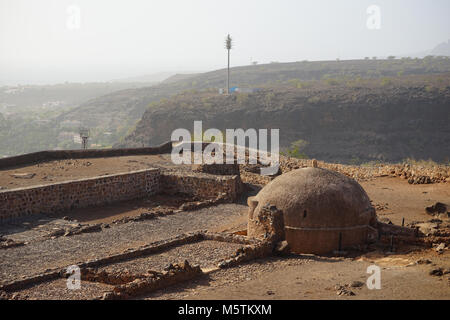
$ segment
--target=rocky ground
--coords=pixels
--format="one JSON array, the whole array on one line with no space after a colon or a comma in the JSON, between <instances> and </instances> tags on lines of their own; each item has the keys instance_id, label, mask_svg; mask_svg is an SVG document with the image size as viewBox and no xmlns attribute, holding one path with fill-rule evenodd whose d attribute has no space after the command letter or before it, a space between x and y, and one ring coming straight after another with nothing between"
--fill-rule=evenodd
<instances>
[{"instance_id":1,"label":"rocky ground","mask_svg":"<svg viewBox=\"0 0 450 320\"><path fill-rule=\"evenodd\" d=\"M385 163L375 163L362 166L329 163L312 159L298 159L284 156L280 156L280 167L279 174L285 173L296 169L313 166L313 161L319 167L339 172L348 176L360 182L385 177L397 177L405 180L410 184L450 183L450 166L431 162L406 162L397 164ZM264 185L270 181L273 177L265 177L258 174L261 165L247 165L241 166L241 174L245 182Z\"/></svg>"},{"instance_id":2,"label":"rocky ground","mask_svg":"<svg viewBox=\"0 0 450 320\"><path fill-rule=\"evenodd\" d=\"M360 181L368 180L380 177L399 177L406 180L411 184L426 184L444 182L450 182L450 166L438 164L433 162L426 162L410 163L406 162L398 164L392 164L382 163L360 166L335 164L318 161L317 164L320 167L340 172ZM282 172L287 172L293 169L306 166L311 166L311 160L305 160L282 157L280 163Z\"/></svg>"}]
</instances>

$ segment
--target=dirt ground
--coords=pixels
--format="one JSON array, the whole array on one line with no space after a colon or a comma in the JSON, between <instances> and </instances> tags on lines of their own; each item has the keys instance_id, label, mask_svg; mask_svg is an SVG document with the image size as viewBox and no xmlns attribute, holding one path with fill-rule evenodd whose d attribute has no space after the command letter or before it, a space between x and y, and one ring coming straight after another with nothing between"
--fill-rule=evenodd
<instances>
[{"instance_id":1,"label":"dirt ground","mask_svg":"<svg viewBox=\"0 0 450 320\"><path fill-rule=\"evenodd\" d=\"M100 223L110 223L117 220L128 217L135 217L147 212L155 210L166 212L170 210L177 210L181 204L190 200L190 198L179 196L154 195L146 199L131 200L99 206L86 208L78 208L66 213L65 216L72 220L77 220L78 222L91 224Z\"/></svg>"},{"instance_id":2,"label":"dirt ground","mask_svg":"<svg viewBox=\"0 0 450 320\"><path fill-rule=\"evenodd\" d=\"M183 284L163 290L147 296L143 299L228 299L239 300L252 299L259 300L282 299L294 300L301 299L443 299L450 300L450 277L438 277L429 275L430 270L442 265L449 265L450 258L448 253L439 257L431 251L421 253L420 257L427 256L433 263L425 266L416 264L417 256L413 255L397 255L375 259L364 257L356 259L321 257L306 255L299 255L282 258L270 258L249 263L230 269L213 272L188 284ZM381 268L381 289L368 289L366 282L368 278L367 267L374 264ZM342 286L354 294L337 294Z\"/></svg>"},{"instance_id":3,"label":"dirt ground","mask_svg":"<svg viewBox=\"0 0 450 320\"><path fill-rule=\"evenodd\" d=\"M450 205L450 184L445 183L412 185L403 179L390 177L382 177L367 181L359 182L365 190L376 207L378 216L390 219L394 224L401 225L403 217L405 220L405 225L413 221L421 221L431 219L431 217L425 213L425 208L438 202L442 202Z\"/></svg>"},{"instance_id":4,"label":"dirt ground","mask_svg":"<svg viewBox=\"0 0 450 320\"><path fill-rule=\"evenodd\" d=\"M170 154L163 154L159 155L125 156L121 157L74 159L62 160L58 160L17 167L4 170L0 170L0 190L48 184L65 181L120 173L133 171L157 167L163 167L165 168L174 167L170 161ZM23 174L28 174L31 176L23 176Z\"/></svg>"}]
</instances>

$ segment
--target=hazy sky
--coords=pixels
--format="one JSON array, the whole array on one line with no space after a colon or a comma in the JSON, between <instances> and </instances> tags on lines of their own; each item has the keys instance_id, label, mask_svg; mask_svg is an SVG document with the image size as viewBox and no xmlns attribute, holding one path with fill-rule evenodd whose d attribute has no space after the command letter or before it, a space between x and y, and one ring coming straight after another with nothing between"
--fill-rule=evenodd
<instances>
[{"instance_id":1,"label":"hazy sky","mask_svg":"<svg viewBox=\"0 0 450 320\"><path fill-rule=\"evenodd\" d=\"M264 63L275 61L285 62L289 61L362 58L366 56L379 56L411 54L431 49L440 43L450 39L450 1L443 0L237 0L72 0L0 0L0 84L50 83L69 81L102 81L165 71L208 71L226 66L225 35L230 32L235 41L235 47L232 51L232 65L248 65L252 60ZM370 15L366 11L372 4L380 8L380 29L368 29L367 22Z\"/></svg>"}]
</instances>

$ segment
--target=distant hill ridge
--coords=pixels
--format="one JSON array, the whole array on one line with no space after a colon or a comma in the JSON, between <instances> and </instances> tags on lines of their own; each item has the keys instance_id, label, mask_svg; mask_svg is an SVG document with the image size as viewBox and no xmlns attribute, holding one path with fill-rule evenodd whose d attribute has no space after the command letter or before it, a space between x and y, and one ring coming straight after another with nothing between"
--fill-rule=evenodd
<instances>
[{"instance_id":1,"label":"distant hill ridge","mask_svg":"<svg viewBox=\"0 0 450 320\"><path fill-rule=\"evenodd\" d=\"M431 159L448 164L450 152L450 124L448 120L450 100L450 73L441 75L404 76L388 81L377 79L366 80L354 83L342 82L312 82L311 86L302 88L295 86L296 82L264 89L256 93L246 94L220 95L214 90L188 91L153 104L145 113L133 132L115 147L134 147L156 145L169 139L173 130L180 128L186 128L192 132L194 120L202 120L204 128L217 128L223 131L228 128L280 128L280 142L283 149L290 148L293 142L302 141L303 148L298 152L309 157L330 162L353 163L362 163L372 161L398 162L407 158L422 159Z\"/></svg>"},{"instance_id":2,"label":"distant hill ridge","mask_svg":"<svg viewBox=\"0 0 450 320\"><path fill-rule=\"evenodd\" d=\"M410 75L433 74L450 72L450 59L435 59L364 60L330 61L278 63L237 67L231 69L231 82L232 86L254 87L271 85L292 80L308 81L329 78L344 78L353 79L362 78L377 79L387 77L395 77L399 75ZM150 104L184 91L214 88L216 89L225 87L226 68L214 71L192 75L182 75L162 83L149 87L123 90L90 100L60 117L60 121L69 120L77 120L92 128L117 132L117 126L131 128L143 114ZM125 129L118 130L123 133Z\"/></svg>"},{"instance_id":3,"label":"distant hill ridge","mask_svg":"<svg viewBox=\"0 0 450 320\"><path fill-rule=\"evenodd\" d=\"M184 80L195 77L199 73L193 73L189 74L176 74L169 77L162 81L163 84L173 83L179 81Z\"/></svg>"},{"instance_id":4,"label":"distant hill ridge","mask_svg":"<svg viewBox=\"0 0 450 320\"><path fill-rule=\"evenodd\" d=\"M446 42L444 42L436 46L431 52L432 55L443 56L450 56L450 39Z\"/></svg>"}]
</instances>

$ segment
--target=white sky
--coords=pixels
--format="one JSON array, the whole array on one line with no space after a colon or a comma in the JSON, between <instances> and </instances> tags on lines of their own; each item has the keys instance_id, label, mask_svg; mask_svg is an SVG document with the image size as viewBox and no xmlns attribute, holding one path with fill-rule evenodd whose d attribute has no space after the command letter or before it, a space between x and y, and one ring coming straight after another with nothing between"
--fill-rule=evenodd
<instances>
[{"instance_id":1,"label":"white sky","mask_svg":"<svg viewBox=\"0 0 450 320\"><path fill-rule=\"evenodd\" d=\"M430 49L450 38L450 1L443 0L269 0L78 0L0 0L0 84L51 83L69 81L104 81L165 71L206 71L226 67L225 35L230 32L235 41L235 47L232 51L232 65L247 65L253 60L265 63L272 61L288 61L362 58L366 56L379 56L411 54ZM366 25L368 15L365 10L371 5L378 5L381 10L381 30L369 30ZM72 4L80 8L80 29L71 29L66 26L71 16L67 11Z\"/></svg>"}]
</instances>

